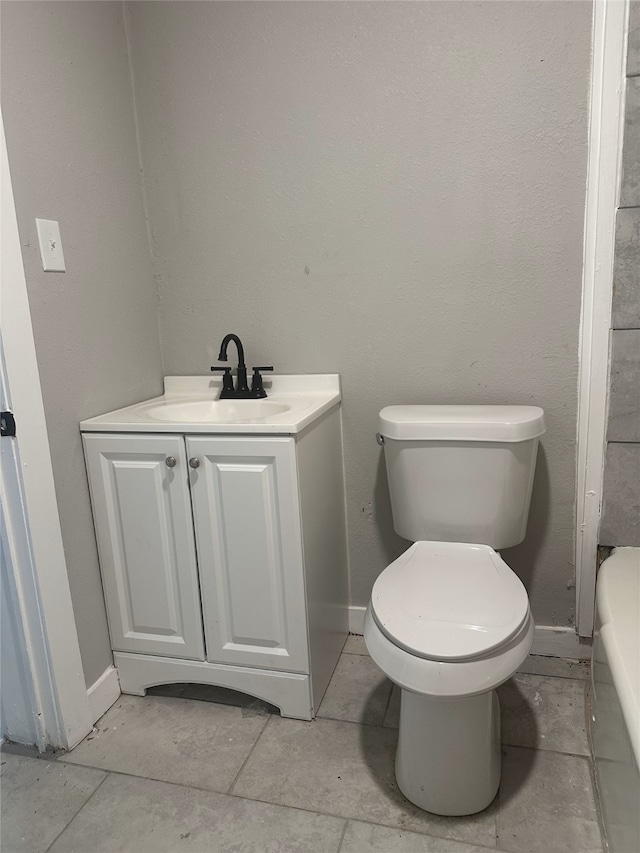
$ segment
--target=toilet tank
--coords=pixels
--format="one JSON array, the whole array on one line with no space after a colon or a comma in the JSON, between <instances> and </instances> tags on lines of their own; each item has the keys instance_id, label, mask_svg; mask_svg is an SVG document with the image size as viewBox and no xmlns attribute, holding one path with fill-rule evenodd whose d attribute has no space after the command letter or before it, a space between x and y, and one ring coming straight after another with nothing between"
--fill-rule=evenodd
<instances>
[{"instance_id":1,"label":"toilet tank","mask_svg":"<svg viewBox=\"0 0 640 853\"><path fill-rule=\"evenodd\" d=\"M531 497L539 438L545 431L543 410L533 406L435 405L386 406L379 414L379 430L383 442L394 524L397 534L411 541L427 540L486 544L497 550L516 545L524 540Z\"/></svg>"}]
</instances>

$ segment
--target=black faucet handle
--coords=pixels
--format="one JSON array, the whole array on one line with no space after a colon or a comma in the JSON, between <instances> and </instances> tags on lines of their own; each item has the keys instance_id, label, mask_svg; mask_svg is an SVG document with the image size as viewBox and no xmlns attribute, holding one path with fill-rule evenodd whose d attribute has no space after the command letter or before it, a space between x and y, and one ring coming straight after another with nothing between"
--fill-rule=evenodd
<instances>
[{"instance_id":1,"label":"black faucet handle","mask_svg":"<svg viewBox=\"0 0 640 853\"><path fill-rule=\"evenodd\" d=\"M227 396L234 393L233 379L231 372L231 367L215 366L211 366L211 372L223 371L221 396Z\"/></svg>"},{"instance_id":2,"label":"black faucet handle","mask_svg":"<svg viewBox=\"0 0 640 853\"><path fill-rule=\"evenodd\" d=\"M253 366L253 375L252 380L251 393L254 398L266 398L267 394L264 388L263 381L260 371L273 371L273 366Z\"/></svg>"}]
</instances>

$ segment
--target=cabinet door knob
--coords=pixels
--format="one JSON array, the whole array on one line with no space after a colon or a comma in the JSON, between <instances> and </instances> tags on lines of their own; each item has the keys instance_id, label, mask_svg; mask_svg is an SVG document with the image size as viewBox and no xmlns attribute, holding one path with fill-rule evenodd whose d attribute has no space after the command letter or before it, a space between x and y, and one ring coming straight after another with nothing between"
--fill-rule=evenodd
<instances>
[{"instance_id":1,"label":"cabinet door knob","mask_svg":"<svg viewBox=\"0 0 640 853\"><path fill-rule=\"evenodd\" d=\"M189 464L193 469L197 469L200 465L200 460L196 457L191 457L193 458L189 459Z\"/></svg>"},{"instance_id":2,"label":"cabinet door knob","mask_svg":"<svg viewBox=\"0 0 640 853\"><path fill-rule=\"evenodd\" d=\"M165 460L165 465L166 463L167 467L172 468L176 466L177 462L176 458L172 456L168 456Z\"/></svg>"}]
</instances>

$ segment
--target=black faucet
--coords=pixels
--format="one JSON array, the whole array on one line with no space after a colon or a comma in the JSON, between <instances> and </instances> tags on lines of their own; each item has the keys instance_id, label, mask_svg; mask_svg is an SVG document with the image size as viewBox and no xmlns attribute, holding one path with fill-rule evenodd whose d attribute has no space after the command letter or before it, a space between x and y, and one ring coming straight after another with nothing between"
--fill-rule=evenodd
<instances>
[{"instance_id":1,"label":"black faucet","mask_svg":"<svg viewBox=\"0 0 640 853\"><path fill-rule=\"evenodd\" d=\"M228 361L227 351L228 345L232 340L236 345L238 356L237 378L235 388L230 367L211 366L211 370L215 371L224 370L222 390L219 399L258 399L267 397L260 371L272 371L274 366L254 366L251 390L247 383L247 370L244 358L244 348L240 339L236 334L230 333L225 336L222 341L218 358L221 361Z\"/></svg>"}]
</instances>

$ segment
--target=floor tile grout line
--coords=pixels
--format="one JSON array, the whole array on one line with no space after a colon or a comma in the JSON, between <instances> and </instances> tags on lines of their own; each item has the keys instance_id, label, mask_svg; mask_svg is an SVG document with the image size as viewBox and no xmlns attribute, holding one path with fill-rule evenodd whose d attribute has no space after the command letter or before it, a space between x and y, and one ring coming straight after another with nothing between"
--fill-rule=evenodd
<instances>
[{"instance_id":1,"label":"floor tile grout line","mask_svg":"<svg viewBox=\"0 0 640 853\"><path fill-rule=\"evenodd\" d=\"M396 824L386 824L360 817L347 816L315 809L308 809L303 807L279 803L268 800L247 797L235 794L229 795L250 802L255 802L287 809L292 809L306 813L351 822L356 822L402 832L410 833L427 838L448 841L453 841L459 844L467 845L470 843L456 836L450 835L438 835L418 829L409 829L405 826L400 826ZM480 842L475 841L471 844L483 849L496 851L496 845L489 846ZM426 812L424 814L434 814Z\"/></svg>"},{"instance_id":2,"label":"floor tile grout line","mask_svg":"<svg viewBox=\"0 0 640 853\"><path fill-rule=\"evenodd\" d=\"M336 717L326 716L317 713L315 720L326 721L341 723L348 723L354 725L365 726L368 728L379 728L387 730L397 730L398 726L384 726L384 716L383 718L383 722L377 723L362 721L342 719ZM315 722L313 720L308 722ZM386 714L386 708L385 710L385 716Z\"/></svg>"},{"instance_id":3,"label":"floor tile grout line","mask_svg":"<svg viewBox=\"0 0 640 853\"><path fill-rule=\"evenodd\" d=\"M63 828L55 837L47 847L44 853L48 853L64 832L68 829L71 824L90 801L105 782L110 775L109 771L104 771L104 776L89 796L82 804L80 807L67 822Z\"/></svg>"},{"instance_id":4,"label":"floor tile grout line","mask_svg":"<svg viewBox=\"0 0 640 853\"><path fill-rule=\"evenodd\" d=\"M344 824L337 849L335 853L341 853L347 829L351 819L348 818L344 820Z\"/></svg>"},{"instance_id":5,"label":"floor tile grout line","mask_svg":"<svg viewBox=\"0 0 640 853\"><path fill-rule=\"evenodd\" d=\"M391 701L395 685L392 681L391 686L385 707L384 712L382 715L382 719L381 726L385 729L384 723L387 717L388 712L391 704ZM385 727L388 728L393 728L391 727Z\"/></svg>"},{"instance_id":6,"label":"floor tile grout line","mask_svg":"<svg viewBox=\"0 0 640 853\"><path fill-rule=\"evenodd\" d=\"M596 807L596 811L598 819L598 825L600 834L602 849L603 853L610 853L611 848L610 847L609 836L604 821L604 817L601 805L599 790L596 779L594 778L593 784ZM592 769L595 778L595 768Z\"/></svg>"},{"instance_id":7,"label":"floor tile grout line","mask_svg":"<svg viewBox=\"0 0 640 853\"><path fill-rule=\"evenodd\" d=\"M463 847L472 847L479 848L496 853L502 853L502 851L498 851L496 844L490 846L478 841L471 842L465 841L457 837L449 835L445 836L435 835L417 830L413 830L402 827L396 825L384 824L362 818L352 818L350 817L345 819L347 823L359 823L382 828L388 829L420 836L424 838L434 839L440 841L452 841Z\"/></svg>"},{"instance_id":8,"label":"floor tile grout line","mask_svg":"<svg viewBox=\"0 0 640 853\"><path fill-rule=\"evenodd\" d=\"M430 838L455 841L461 844L468 844L458 837L449 835L442 836L414 829L410 830L405 827L401 827L396 824L386 824L358 817L350 817L332 812L275 802L274 801L211 789L174 781L170 781L149 777L140 776L122 771L103 769L105 777L83 805L67 824L65 830L84 807L106 780L107 776L122 776L126 778L137 779L198 791L209 794L216 794L223 797L228 796L251 803L254 802L278 808L287 809L344 821L353 821L394 830L403 831ZM490 850L497 849L478 842L472 842L477 846ZM82 767L86 769L97 769L90 765L74 764L74 766ZM56 841L61 832L52 843ZM51 849L47 848L46 853Z\"/></svg>"},{"instance_id":9,"label":"floor tile grout line","mask_svg":"<svg viewBox=\"0 0 640 853\"><path fill-rule=\"evenodd\" d=\"M581 758L589 758L591 753L580 753L550 748L543 746L533 746L514 743L509 743L505 741L501 741L501 746L527 749L537 751L544 753L550 753ZM386 726L384 724L377 724L365 722L328 717L317 715L313 722L317 721L322 722L326 721L331 722L342 723L350 725L364 726L368 728L378 728L384 731L399 731L399 727L395 726ZM288 719L277 715L272 715L277 719L285 720Z\"/></svg>"},{"instance_id":10,"label":"floor tile grout line","mask_svg":"<svg viewBox=\"0 0 640 853\"><path fill-rule=\"evenodd\" d=\"M356 657L370 657L368 651L360 652L350 651L344 651L340 654L342 655L348 655Z\"/></svg>"},{"instance_id":11,"label":"floor tile grout line","mask_svg":"<svg viewBox=\"0 0 640 853\"><path fill-rule=\"evenodd\" d=\"M502 806L502 771L501 771L499 784L497 793L494 801L496 804L495 829L495 847L497 851L499 848L499 841L500 833L499 818Z\"/></svg>"},{"instance_id":12,"label":"floor tile grout line","mask_svg":"<svg viewBox=\"0 0 640 853\"><path fill-rule=\"evenodd\" d=\"M531 751L538 752L544 754L550 753L556 755L574 758L578 758L590 760L591 756L588 754L582 753L568 752L557 750L532 746L528 746L503 742L501 742L501 747L530 750Z\"/></svg>"},{"instance_id":13,"label":"floor tile grout line","mask_svg":"<svg viewBox=\"0 0 640 853\"><path fill-rule=\"evenodd\" d=\"M603 851L608 851L609 848L608 843L602 810L594 757L591 756L589 762L589 772L590 776L598 827L599 828L601 843Z\"/></svg>"},{"instance_id":14,"label":"floor tile grout line","mask_svg":"<svg viewBox=\"0 0 640 853\"><path fill-rule=\"evenodd\" d=\"M248 802L254 802L279 808L288 809L305 813L310 814L318 815L344 821L352 819L332 812L325 812L307 808L301 806L289 805L268 800L244 796L233 793L205 788L180 782L163 780L150 777L144 777L122 771L108 770L110 771L104 771L106 775L121 776L133 779L143 779L147 781L198 791L209 794L217 794L223 797L228 796ZM84 765L75 765L89 769L94 769L94 768ZM382 824L375 824L392 828L398 827ZM100 784L101 785L106 780L102 780Z\"/></svg>"},{"instance_id":15,"label":"floor tile grout line","mask_svg":"<svg viewBox=\"0 0 640 853\"><path fill-rule=\"evenodd\" d=\"M222 796L232 796L238 799L245 799L250 800L253 798L245 797L235 794L229 794L228 791L217 789L203 787L195 784L190 784L173 780L161 779L156 777L144 776L125 771L112 769L106 770L102 768L103 772L109 774L128 778L141 780L179 787L211 794L218 794ZM102 769L97 768L93 765L82 764L74 762L72 766L81 767L85 769ZM255 800L259 802L269 802L267 801ZM299 809L303 811L310 811L307 809ZM292 806L291 808L297 808Z\"/></svg>"},{"instance_id":16,"label":"floor tile grout line","mask_svg":"<svg viewBox=\"0 0 640 853\"><path fill-rule=\"evenodd\" d=\"M507 741L501 741L501 747L533 750L545 754L549 753L564 756L580 758L590 758L590 754L587 752L583 753L575 752L571 752L563 750L537 746L524 745L516 743L511 743Z\"/></svg>"},{"instance_id":17,"label":"floor tile grout line","mask_svg":"<svg viewBox=\"0 0 640 853\"><path fill-rule=\"evenodd\" d=\"M372 723L328 717L317 715L315 719L310 721L298 720L298 722L332 722L356 726L364 726L370 729L377 728L387 731L399 731L398 727ZM590 753L580 753L546 747L526 745L501 741L501 746L512 747L575 757L590 758ZM73 764L100 770L104 772L121 772L119 771L105 770L105 768L95 765L65 760L65 756L72 755L72 750L50 758L37 758L36 760L58 761L62 763ZM272 713L268 718L237 775L238 776L257 745L272 718L284 720L291 719ZM126 774L144 778L154 778L130 774ZM234 779L233 786L238 779Z\"/></svg>"},{"instance_id":18,"label":"floor tile grout line","mask_svg":"<svg viewBox=\"0 0 640 853\"><path fill-rule=\"evenodd\" d=\"M593 740L593 732L592 723L595 719L593 716L592 696L593 684L590 680L589 686L585 694L585 709L587 713L587 732L590 754L590 772L596 812L600 833L603 851L608 852L610 848L605 824L600 791L599 779L596 765L595 750L595 746Z\"/></svg>"},{"instance_id":19,"label":"floor tile grout line","mask_svg":"<svg viewBox=\"0 0 640 853\"><path fill-rule=\"evenodd\" d=\"M454 841L459 844L466 845L467 841L452 835L443 836L399 826L395 824L387 824L360 818L347 817L331 812L326 812L316 809L309 809L299 806L291 805L219 791L213 791L209 789L182 783L143 777L121 771L107 770L85 765L77 764L76 766L92 769L101 769L105 774L104 778L62 830L51 843L45 852L47 853L66 829L97 792L109 775L140 779L199 791L233 797L248 802L257 802L262 804L331 818L344 821L346 830L346 824L350 821L354 821L393 830L409 832L426 837ZM497 853L510 853L507 849L498 847L498 829L497 822L500 805L499 798L496 810L496 843L491 847L476 841L471 845L488 850L493 850ZM573 756L580 758L588 758L585 756ZM533 748L523 747L528 750Z\"/></svg>"},{"instance_id":20,"label":"floor tile grout line","mask_svg":"<svg viewBox=\"0 0 640 853\"><path fill-rule=\"evenodd\" d=\"M173 780L160 779L156 777L147 776L86 763L65 761L63 756L56 759L52 759L52 763L58 762L67 765L81 767L87 769L96 770L106 773L111 773L124 776L183 787L216 793L225 794L243 799L254 799L254 798L236 794L228 790L216 790ZM502 743L501 746L513 749L521 749L545 754L549 753L561 756L586 760L589 764L592 760L592 756L584 754L572 753L515 744ZM268 720L243 764L243 768L267 727ZM379 727L386 731L390 728ZM335 817L334 813L325 813ZM265 800L256 800L263 802L270 802ZM237 779L231 784L236 785ZM308 812L308 809L301 809Z\"/></svg>"},{"instance_id":21,"label":"floor tile grout line","mask_svg":"<svg viewBox=\"0 0 640 853\"><path fill-rule=\"evenodd\" d=\"M231 784L226 792L229 795L233 796L233 790L239 778L253 753L263 734L269 725L272 714L267 719L259 734L237 772Z\"/></svg>"}]
</instances>

